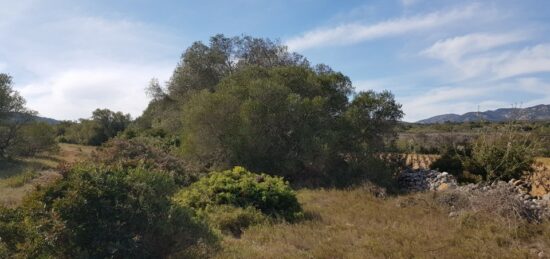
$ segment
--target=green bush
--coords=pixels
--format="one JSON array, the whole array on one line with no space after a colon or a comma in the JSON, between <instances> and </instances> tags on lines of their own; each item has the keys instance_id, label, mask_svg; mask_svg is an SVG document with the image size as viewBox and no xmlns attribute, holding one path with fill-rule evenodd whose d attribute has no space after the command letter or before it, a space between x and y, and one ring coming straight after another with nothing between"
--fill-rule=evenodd
<instances>
[{"instance_id":1,"label":"green bush","mask_svg":"<svg viewBox=\"0 0 550 259\"><path fill-rule=\"evenodd\" d=\"M23 219L23 216L20 209L12 209L8 208L0 207L0 258L8 258L10 253L15 250L18 244L24 241L25 237L25 229L21 223Z\"/></svg>"},{"instance_id":2,"label":"green bush","mask_svg":"<svg viewBox=\"0 0 550 259\"><path fill-rule=\"evenodd\" d=\"M22 126L22 127L16 139L16 142L10 150L13 155L20 156L33 156L41 152L52 151L57 151L59 148L57 144L56 137L56 133L54 128L46 123L42 122L33 122Z\"/></svg>"},{"instance_id":3,"label":"green bush","mask_svg":"<svg viewBox=\"0 0 550 259\"><path fill-rule=\"evenodd\" d=\"M130 168L143 167L155 171L164 171L173 175L177 184L186 186L197 180L200 175L190 168L190 166L184 160L172 155L160 148L152 145L141 138L128 140L115 138L109 141L99 148L94 153L92 159L94 163L109 165L119 165L125 168Z\"/></svg>"},{"instance_id":4,"label":"green bush","mask_svg":"<svg viewBox=\"0 0 550 259\"><path fill-rule=\"evenodd\" d=\"M248 171L242 167L236 167L232 169L220 172L214 172L194 183L188 188L184 189L175 195L175 201L184 206L199 209L204 209L209 206L222 205L231 205L242 208L253 207L259 210L263 213L272 217L280 217L288 220L292 220L302 215L302 210L300 205L297 200L295 193L281 177L274 177L264 174L256 174Z\"/></svg>"},{"instance_id":5,"label":"green bush","mask_svg":"<svg viewBox=\"0 0 550 259\"><path fill-rule=\"evenodd\" d=\"M130 257L149 258L164 258L175 253L184 254L200 243L212 244L215 240L206 226L195 219L191 210L173 203L170 198L177 189L177 185L171 175L162 171L152 172L141 167L131 168L100 167L89 165L80 165L70 169L63 180L39 190L26 199L23 205L24 217L20 222L26 230L24 239L15 248L11 247L13 256L29 258L126 258Z\"/></svg>"},{"instance_id":6,"label":"green bush","mask_svg":"<svg viewBox=\"0 0 550 259\"><path fill-rule=\"evenodd\" d=\"M467 149L460 157L466 170L474 174L479 175L485 180L502 180L507 181L511 179L518 179L526 173L532 172L532 165L535 160L536 144L528 134L519 131L514 124L510 124L494 132L487 132L480 134L476 140L472 143L471 152Z\"/></svg>"}]
</instances>

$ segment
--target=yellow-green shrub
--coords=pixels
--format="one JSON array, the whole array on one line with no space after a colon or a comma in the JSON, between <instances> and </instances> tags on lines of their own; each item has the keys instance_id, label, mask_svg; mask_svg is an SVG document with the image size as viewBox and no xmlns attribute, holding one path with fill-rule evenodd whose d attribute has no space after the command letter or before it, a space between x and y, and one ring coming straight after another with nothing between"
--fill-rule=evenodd
<instances>
[{"instance_id":1,"label":"yellow-green shrub","mask_svg":"<svg viewBox=\"0 0 550 259\"><path fill-rule=\"evenodd\" d=\"M253 207L265 214L274 217L281 217L287 220L291 220L302 215L302 210L300 205L297 200L295 193L285 181L280 177L276 177L263 174L256 174L248 171L242 167L236 167L232 169L220 172L214 172L194 183L188 188L184 189L175 195L175 201L183 206L198 209L204 209L209 206L222 205L230 205L242 208Z\"/></svg>"}]
</instances>

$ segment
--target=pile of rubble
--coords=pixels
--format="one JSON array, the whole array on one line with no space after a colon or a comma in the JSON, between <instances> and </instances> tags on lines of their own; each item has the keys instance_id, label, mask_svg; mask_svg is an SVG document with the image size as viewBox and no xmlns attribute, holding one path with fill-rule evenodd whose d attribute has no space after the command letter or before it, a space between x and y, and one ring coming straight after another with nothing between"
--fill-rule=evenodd
<instances>
[{"instance_id":1,"label":"pile of rubble","mask_svg":"<svg viewBox=\"0 0 550 259\"><path fill-rule=\"evenodd\" d=\"M530 183L522 180L512 180L508 182L501 181L497 181L490 183L469 184L460 186L458 185L455 177L445 172L440 172L433 170L420 169L418 170L406 169L400 173L397 180L401 189L407 192L440 191L451 190L459 193L468 198L470 205L475 206L476 201L480 201L488 197L496 197L507 196L502 198L508 201L512 200L521 203L519 207L526 209L537 219L546 218L550 218L550 192L540 197L532 196L529 192L531 188Z\"/></svg>"},{"instance_id":2,"label":"pile of rubble","mask_svg":"<svg viewBox=\"0 0 550 259\"><path fill-rule=\"evenodd\" d=\"M434 191L439 191L456 188L458 186L455 177L451 175L446 172L439 172L434 170L418 169L419 170L406 169L400 173L397 180L399 185L402 190L409 192Z\"/></svg>"},{"instance_id":3,"label":"pile of rubble","mask_svg":"<svg viewBox=\"0 0 550 259\"><path fill-rule=\"evenodd\" d=\"M538 218L550 218L550 192L540 197L532 196L529 191L530 189L530 184L522 180L513 179L508 182L501 181L497 181L489 184L485 183L464 185L457 188L457 190L471 195L484 196L488 196L493 195L498 192L504 193L508 193L523 204L523 207L529 210Z\"/></svg>"}]
</instances>

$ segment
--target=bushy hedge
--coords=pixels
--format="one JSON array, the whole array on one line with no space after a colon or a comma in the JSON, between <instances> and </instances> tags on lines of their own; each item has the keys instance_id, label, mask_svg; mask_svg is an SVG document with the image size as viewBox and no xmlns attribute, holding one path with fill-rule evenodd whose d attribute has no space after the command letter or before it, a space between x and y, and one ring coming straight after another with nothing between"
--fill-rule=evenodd
<instances>
[{"instance_id":1,"label":"bushy hedge","mask_svg":"<svg viewBox=\"0 0 550 259\"><path fill-rule=\"evenodd\" d=\"M125 168L130 168L143 167L155 171L161 170L169 173L173 175L179 185L188 185L195 181L199 178L199 174L190 169L189 163L177 157L158 147L153 146L142 139L132 139L128 140L115 138L107 142L94 153L92 159L95 163L109 165L119 165Z\"/></svg>"},{"instance_id":2,"label":"bushy hedge","mask_svg":"<svg viewBox=\"0 0 550 259\"><path fill-rule=\"evenodd\" d=\"M264 174L256 174L249 171L242 167L236 167L232 169L220 172L214 172L194 183L188 188L184 189L175 195L176 202L184 206L199 209L204 209L209 206L224 205L231 205L242 208L253 207L265 214L274 217L281 217L288 220L292 220L298 217L302 214L302 210L294 192L286 182L280 177L275 177Z\"/></svg>"},{"instance_id":3,"label":"bushy hedge","mask_svg":"<svg viewBox=\"0 0 550 259\"><path fill-rule=\"evenodd\" d=\"M0 237L11 233L10 243L1 244L9 250L10 257L37 258L164 258L175 253L188 256L198 243L207 244L215 240L206 226L195 219L191 210L173 203L171 197L178 187L171 175L162 171L152 172L142 167L131 168L101 167L89 165L81 165L71 168L64 179L33 194L25 201L23 207L17 210L0 213ZM23 227L17 231L13 229L18 227ZM18 222L10 226L9 222Z\"/></svg>"}]
</instances>

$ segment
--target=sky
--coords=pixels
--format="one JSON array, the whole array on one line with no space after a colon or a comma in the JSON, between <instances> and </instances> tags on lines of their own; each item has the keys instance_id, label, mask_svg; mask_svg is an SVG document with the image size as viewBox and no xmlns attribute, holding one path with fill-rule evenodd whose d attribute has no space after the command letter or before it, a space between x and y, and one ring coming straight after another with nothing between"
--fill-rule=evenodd
<instances>
[{"instance_id":1,"label":"sky","mask_svg":"<svg viewBox=\"0 0 550 259\"><path fill-rule=\"evenodd\" d=\"M139 116L149 103L144 90L153 77L164 83L169 79L183 52L195 41L208 42L209 37L221 33L230 36L248 35L279 40L292 50L304 55L314 64L324 63L350 77L356 90L389 90L403 106L406 121L414 121L441 114L514 107L527 107L540 104L550 104L550 0L486 0L482 1L432 0L373 0L369 1L283 0L184 1L108 0L0 0L0 73L8 73L13 77L15 89L27 100L27 106L43 116L66 120L90 117L95 108L104 108L129 113L134 117Z\"/></svg>"}]
</instances>

